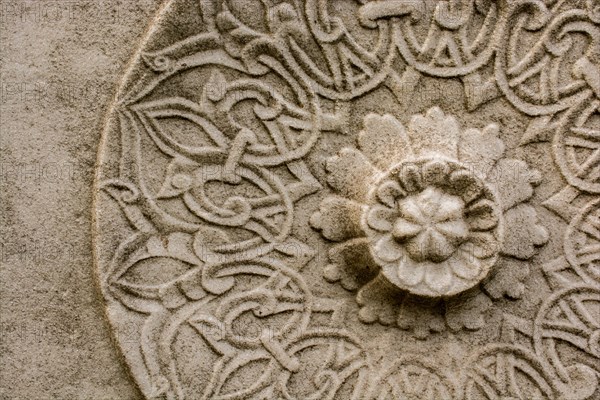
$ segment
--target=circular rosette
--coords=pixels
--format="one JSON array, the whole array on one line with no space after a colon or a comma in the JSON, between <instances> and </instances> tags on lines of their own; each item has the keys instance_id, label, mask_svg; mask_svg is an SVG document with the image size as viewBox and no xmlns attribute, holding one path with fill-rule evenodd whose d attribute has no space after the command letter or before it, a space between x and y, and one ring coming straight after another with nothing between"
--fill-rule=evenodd
<instances>
[{"instance_id":1,"label":"circular rosette","mask_svg":"<svg viewBox=\"0 0 600 400\"><path fill-rule=\"evenodd\" d=\"M540 173L521 160L505 157L505 145L499 137L500 127L491 123L482 129L462 129L454 116L445 114L439 107L432 107L424 114L413 115L407 127L392 115L367 114L363 121L363 130L359 132L356 149L347 147L327 160L325 167L328 185L336 192L323 200L309 221L326 239L338 242L329 252L330 264L324 268L324 278L331 282L339 282L348 290L358 289L357 300L361 306L360 317L362 322L394 323L404 329L413 329L422 338L430 331L440 332L448 325L452 330L481 328L484 324L483 314L490 304L489 299L504 297L519 298L524 292L523 280L530 273L522 261L530 260L549 239L548 231L541 225L535 208L527 204L541 180ZM416 309L412 317L405 306L399 313L397 305L407 298L419 298L409 306ZM409 322L427 314L426 324Z\"/></svg>"},{"instance_id":2,"label":"circular rosette","mask_svg":"<svg viewBox=\"0 0 600 400\"><path fill-rule=\"evenodd\" d=\"M373 185L363 223L371 244L371 252L374 259L382 268L383 274L395 285L414 294L424 296L450 296L467 290L478 284L488 273L497 260L502 241L502 215L499 202L492 188L467 167L457 162L440 159L425 158L401 163L391 168Z\"/></svg>"}]
</instances>

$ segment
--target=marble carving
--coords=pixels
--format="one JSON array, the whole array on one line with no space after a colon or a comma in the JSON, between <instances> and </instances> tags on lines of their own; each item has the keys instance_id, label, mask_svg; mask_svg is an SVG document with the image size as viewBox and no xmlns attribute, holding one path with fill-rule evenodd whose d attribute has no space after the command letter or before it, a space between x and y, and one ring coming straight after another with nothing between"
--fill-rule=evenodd
<instances>
[{"instance_id":1,"label":"marble carving","mask_svg":"<svg viewBox=\"0 0 600 400\"><path fill-rule=\"evenodd\" d=\"M116 340L139 388L148 399L265 399L589 400L600 398L600 5L596 0L460 0L438 1L406 0L173 0L166 3L123 80L105 127L97 168L94 235L98 278Z\"/></svg>"}]
</instances>

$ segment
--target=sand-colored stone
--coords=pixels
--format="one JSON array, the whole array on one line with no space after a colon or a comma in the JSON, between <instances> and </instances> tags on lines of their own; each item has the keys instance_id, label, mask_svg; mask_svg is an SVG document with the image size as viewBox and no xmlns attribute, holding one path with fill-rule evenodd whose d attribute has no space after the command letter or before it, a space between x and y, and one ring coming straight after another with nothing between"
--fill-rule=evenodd
<instances>
[{"instance_id":1,"label":"sand-colored stone","mask_svg":"<svg viewBox=\"0 0 600 400\"><path fill-rule=\"evenodd\" d=\"M153 1L72 1L2 0L0 4L0 226L2 249L0 272L0 398L14 400L85 399L143 399L115 347L109 325L104 316L104 305L98 287L93 264L91 230L94 174L98 147L110 104L130 60L160 5Z\"/></svg>"},{"instance_id":2,"label":"sand-colored stone","mask_svg":"<svg viewBox=\"0 0 600 400\"><path fill-rule=\"evenodd\" d=\"M7 183L10 202L6 215L22 215L32 224L30 234L79 240L76 275L65 266L58 267L54 294L39 297L58 303L43 326L54 325L86 303L89 315L81 323L80 347L58 343L44 360L61 360L61 350L102 358L103 371L94 372L88 362L69 366L78 372L31 389L12 367L1 372L17 385L1 384L7 398L37 396L45 386L57 391L47 397L181 399L554 399L587 400L600 398L600 7L595 1L465 1L171 0L158 9L149 5L105 47L119 67L105 74L116 95L76 109L96 124L91 138L76 129L63 132L60 146L47 139L22 146L24 154L50 148L65 151L81 165L97 149L98 159L81 182L59 182L40 204L19 204L14 198L31 194ZM37 320L49 307L25 308L27 294L40 290L27 270L19 272L14 265L2 271L13 290L2 304L17 304L6 326ZM28 371L48 371L33 364L48 345L26 346L27 336L14 334L2 356L15 365L27 358ZM42 209L60 216L48 228L38 229ZM72 74L75 78L105 65L96 58ZM105 31L93 24L86 28L87 38ZM64 104L48 105L56 119ZM6 226L17 232L13 216ZM81 45L75 38L66 50Z\"/></svg>"}]
</instances>

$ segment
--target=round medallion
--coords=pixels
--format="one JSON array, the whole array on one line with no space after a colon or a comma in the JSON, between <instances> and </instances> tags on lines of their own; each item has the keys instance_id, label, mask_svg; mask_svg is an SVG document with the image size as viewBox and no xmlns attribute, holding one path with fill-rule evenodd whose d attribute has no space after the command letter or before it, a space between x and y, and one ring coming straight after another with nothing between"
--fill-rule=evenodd
<instances>
[{"instance_id":1,"label":"round medallion","mask_svg":"<svg viewBox=\"0 0 600 400\"><path fill-rule=\"evenodd\" d=\"M376 182L370 194L370 205L366 208L364 216L365 230L371 243L370 248L374 259L382 268L383 275L393 284L414 294L432 297L450 296L468 290L485 278L496 260L502 243L502 215L499 203L492 189L471 170L455 161L450 161L440 157L403 162L395 166Z\"/></svg>"}]
</instances>

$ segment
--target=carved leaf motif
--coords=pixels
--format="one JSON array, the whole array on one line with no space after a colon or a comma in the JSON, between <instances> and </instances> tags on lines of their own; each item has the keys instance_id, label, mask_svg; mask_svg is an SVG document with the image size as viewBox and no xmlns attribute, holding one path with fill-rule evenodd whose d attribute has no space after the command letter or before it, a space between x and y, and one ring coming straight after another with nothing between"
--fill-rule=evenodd
<instances>
[{"instance_id":1,"label":"carved leaf motif","mask_svg":"<svg viewBox=\"0 0 600 400\"><path fill-rule=\"evenodd\" d=\"M261 399L261 392L270 385L271 377L274 367L274 363L267 352L263 351L257 351L253 352L244 352L238 355L219 361L214 370L213 376L204 393L202 399L226 400L231 399ZM242 389L238 389L241 385Z\"/></svg>"},{"instance_id":2,"label":"carved leaf motif","mask_svg":"<svg viewBox=\"0 0 600 400\"><path fill-rule=\"evenodd\" d=\"M200 0L195 2L205 26L196 34L157 50L153 43L141 49L141 61L120 94L115 113L127 120L106 138L121 136L118 177L106 168L102 189L115 199L135 233L121 243L103 277L103 289L129 309L146 314L141 344L124 350L133 361L142 387L149 372L151 389L143 388L147 397L194 398L173 367L182 353L171 346L180 326L198 333L216 360L209 383L203 380L204 399L329 399L414 398L431 400L544 399L588 399L597 394L600 355L597 284L600 280L598 202L587 198L599 191L598 111L600 103L598 10L593 1L439 1L322 1ZM386 85L404 107L436 78L462 79L469 113L501 96L531 120L519 144L553 141L554 159L569 186L545 203L568 224L561 255L543 266L554 293L542 305L534 322L527 316L508 316L503 338L512 344L475 348L472 359L451 376L439 364L420 357L395 359L383 375L372 367L361 342L338 327L357 321L346 316L340 300L315 298L300 271L315 256L313 248L293 236L308 210L295 202L318 191L327 180L337 194L353 198L353 202L327 198L309 222L327 239L341 242L331 248L324 278L357 292L360 323L379 323L412 330L419 339L444 338L446 327L454 331L486 328L487 307L528 295L530 273L536 273L534 257L549 238L533 207L519 203L537 201L540 176L521 160L504 160L504 118L480 131L459 126L476 115L447 116L438 107L402 126L403 115L366 116L362 133L351 123L361 117L364 93L377 98L379 89ZM303 160L330 131L358 136L358 150L346 147L338 158L330 159L317 181ZM144 158L150 145L166 156L167 174L156 173L150 186L142 175L154 158ZM258 335L231 334L231 324L258 320ZM427 156L433 160L408 160L401 170L389 170L412 156ZM187 73L205 82L185 89ZM439 186L449 194L431 191L423 198L417 194L430 186ZM407 296L416 285L428 286L427 292ZM476 166L476 174L461 170L460 163ZM518 174L502 178L499 166ZM185 93L173 98L175 81ZM211 198L204 186L220 186ZM487 182L494 173L500 179L492 188ZM415 207L400 199L416 197ZM316 313L332 314L325 323ZM170 24L178 13L164 14ZM377 231L386 236L370 243ZM104 153L120 146L110 143ZM461 221L463 206L469 216Z\"/></svg>"},{"instance_id":3,"label":"carved leaf motif","mask_svg":"<svg viewBox=\"0 0 600 400\"><path fill-rule=\"evenodd\" d=\"M159 149L166 154L172 157L183 155L195 161L200 161L224 157L224 150L228 147L229 140L221 130L211 122L204 113L199 104L183 98L167 98L139 104L132 107L142 122L143 126ZM176 130L170 130L164 123L165 119L174 118L182 119L193 126L188 135L180 137L175 136ZM189 140L195 137L201 140Z\"/></svg>"},{"instance_id":4,"label":"carved leaf motif","mask_svg":"<svg viewBox=\"0 0 600 400\"><path fill-rule=\"evenodd\" d=\"M205 296L200 284L199 275L202 263L194 253L192 249L192 235L181 233L173 233L167 236L151 236L145 243L145 248L133 254L131 258L127 260L124 267L112 280L112 286L113 292L125 305L130 306L136 311L145 312L149 309L153 309L159 304L170 309L180 307L190 299L196 299Z\"/></svg>"}]
</instances>

